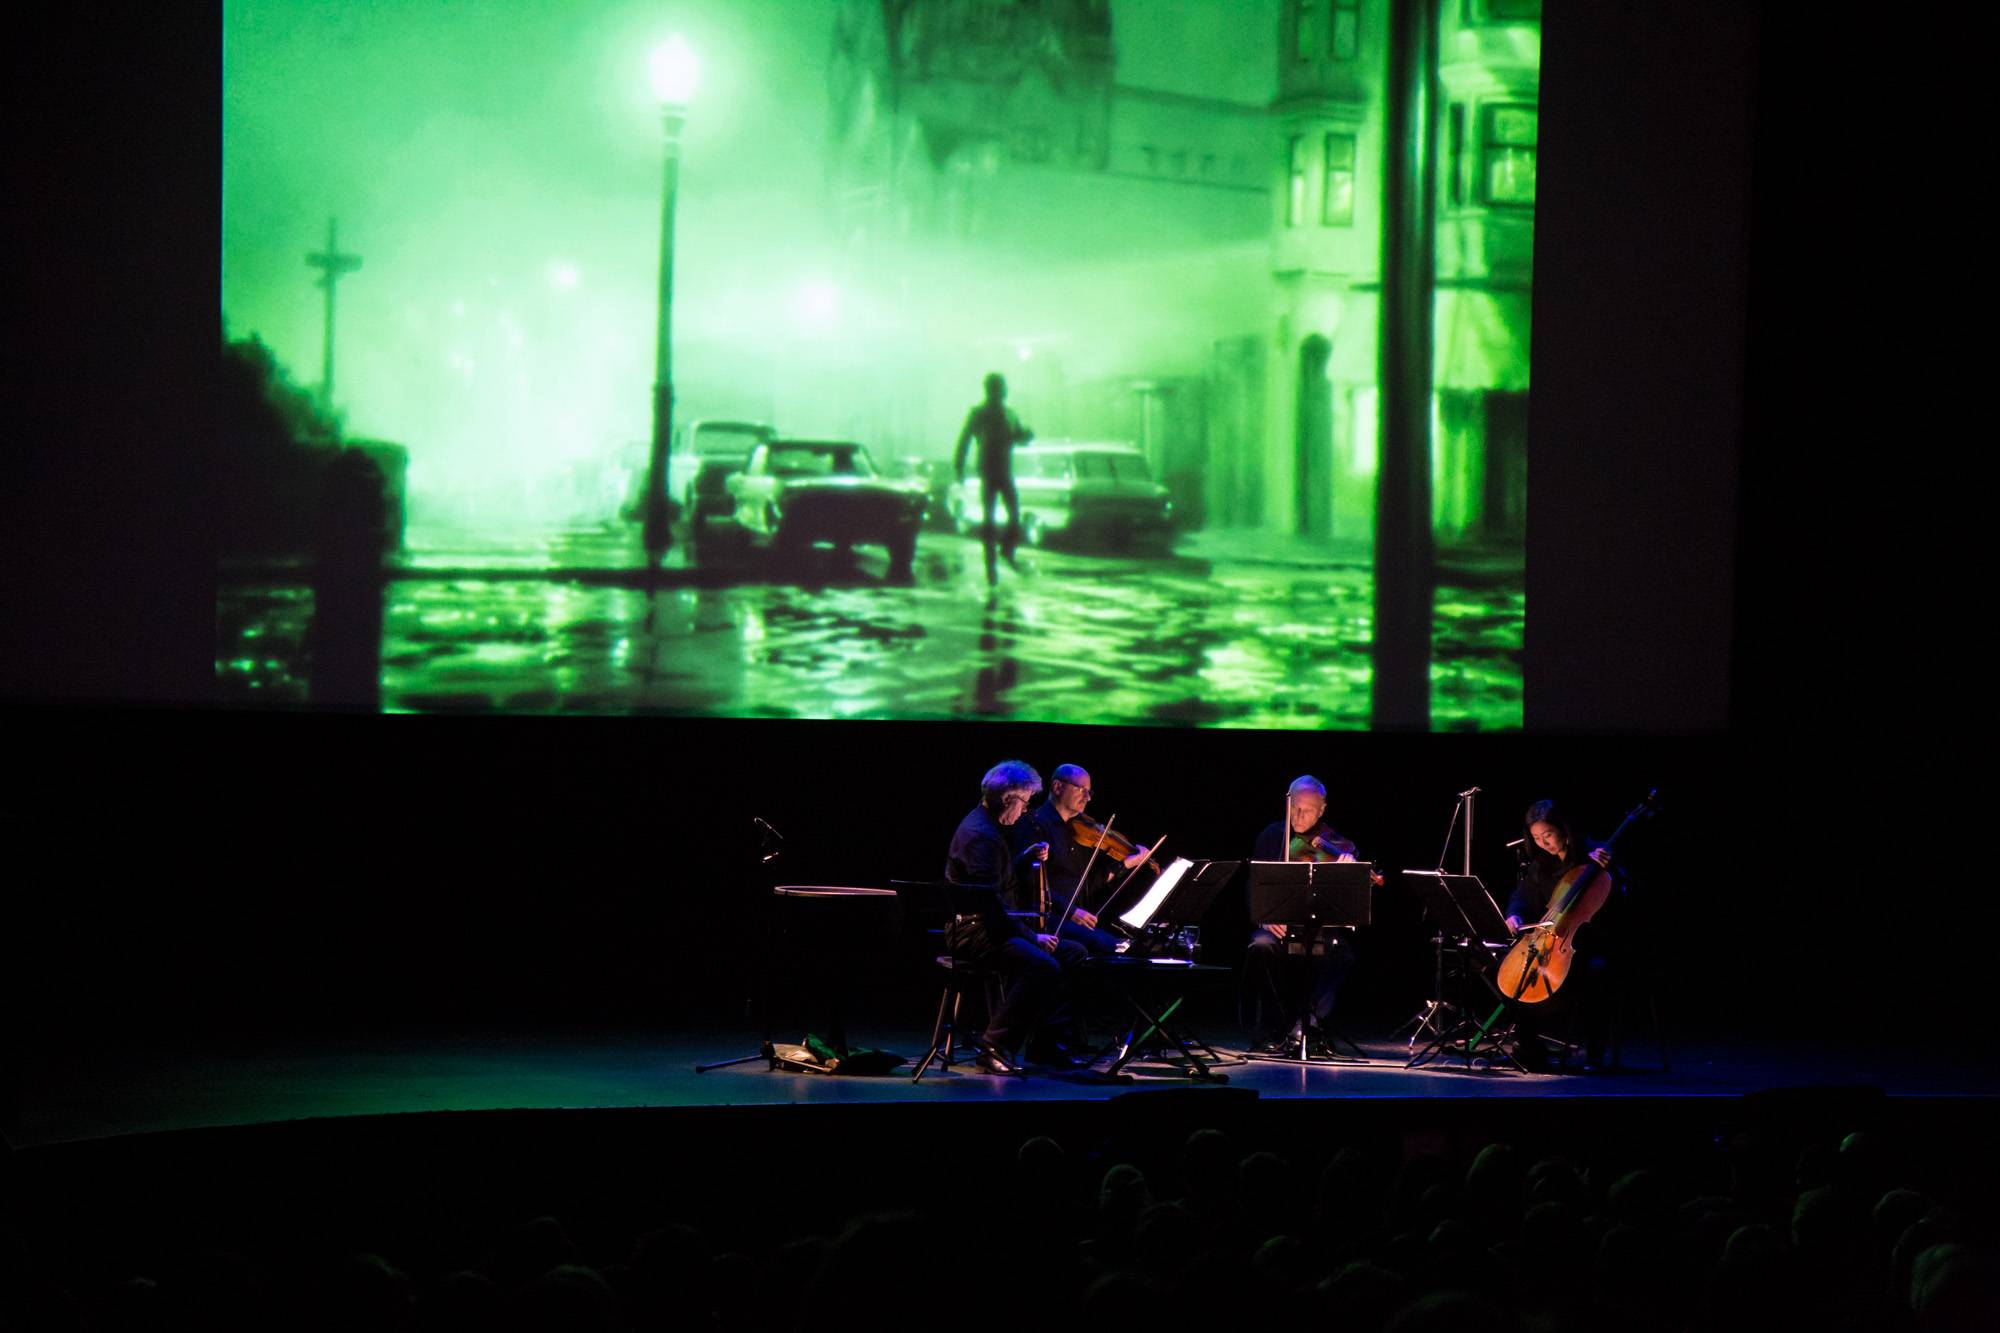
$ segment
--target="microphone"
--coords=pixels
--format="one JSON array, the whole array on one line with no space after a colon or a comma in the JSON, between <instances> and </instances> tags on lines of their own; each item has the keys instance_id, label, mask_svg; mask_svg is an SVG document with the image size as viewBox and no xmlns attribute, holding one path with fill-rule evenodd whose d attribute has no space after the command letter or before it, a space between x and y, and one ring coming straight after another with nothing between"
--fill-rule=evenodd
<instances>
[{"instance_id":1,"label":"microphone","mask_svg":"<svg viewBox=\"0 0 2000 1333\"><path fill-rule=\"evenodd\" d=\"M1505 846L1509 849L1517 848L1527 841L1525 837L1505 843Z\"/></svg>"},{"instance_id":2,"label":"microphone","mask_svg":"<svg viewBox=\"0 0 2000 1333\"><path fill-rule=\"evenodd\" d=\"M1468 797L1481 791L1480 787L1475 786L1464 791L1457 793L1460 798Z\"/></svg>"}]
</instances>

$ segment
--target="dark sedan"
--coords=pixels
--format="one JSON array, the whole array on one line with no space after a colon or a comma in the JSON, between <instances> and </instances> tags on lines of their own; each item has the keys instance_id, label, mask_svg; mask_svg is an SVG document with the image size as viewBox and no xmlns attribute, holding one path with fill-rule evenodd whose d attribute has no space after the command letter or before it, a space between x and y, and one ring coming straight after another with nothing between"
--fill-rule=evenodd
<instances>
[{"instance_id":1,"label":"dark sedan","mask_svg":"<svg viewBox=\"0 0 2000 1333\"><path fill-rule=\"evenodd\" d=\"M816 543L830 543L842 549L865 544L886 547L892 577L909 573L926 499L921 484L880 477L864 445L849 441L777 439L755 447L744 470L728 477L725 485L734 500L734 519L748 533L769 541L781 556L800 557Z\"/></svg>"}]
</instances>

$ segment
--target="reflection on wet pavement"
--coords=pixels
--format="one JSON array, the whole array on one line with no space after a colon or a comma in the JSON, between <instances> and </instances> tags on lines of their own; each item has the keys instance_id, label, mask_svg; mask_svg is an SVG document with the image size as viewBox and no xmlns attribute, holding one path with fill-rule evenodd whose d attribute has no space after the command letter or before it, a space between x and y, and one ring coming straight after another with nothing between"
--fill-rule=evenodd
<instances>
[{"instance_id":1,"label":"reflection on wet pavement","mask_svg":"<svg viewBox=\"0 0 2000 1333\"><path fill-rule=\"evenodd\" d=\"M864 549L850 569L820 551L807 583L774 581L755 564L696 581L683 568L648 600L642 586L619 574L637 567L629 530L607 529L504 541L414 532L402 575L389 583L382 695L389 710L648 711L729 716L956 718L1265 727L1366 727L1369 703L1370 576L1366 568L1031 552L989 592L973 541L925 533L914 578L900 587L884 581L881 552ZM1477 587L1440 586L1436 600L1432 723L1439 729L1520 727L1523 597L1518 574ZM311 599L304 587L227 582L218 611L218 684L230 702L303 703L306 671L301 652Z\"/></svg>"}]
</instances>

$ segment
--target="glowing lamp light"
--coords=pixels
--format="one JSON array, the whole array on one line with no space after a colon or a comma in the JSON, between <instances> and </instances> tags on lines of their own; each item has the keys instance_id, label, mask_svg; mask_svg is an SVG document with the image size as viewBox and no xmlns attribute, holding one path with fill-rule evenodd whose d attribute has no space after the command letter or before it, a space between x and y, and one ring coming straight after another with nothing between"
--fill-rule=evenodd
<instances>
[{"instance_id":1,"label":"glowing lamp light","mask_svg":"<svg viewBox=\"0 0 2000 1333\"><path fill-rule=\"evenodd\" d=\"M839 310L839 291L832 283L822 280L815 280L802 283L795 297L795 313L800 325L807 331L820 332L828 330L837 322Z\"/></svg>"},{"instance_id":2,"label":"glowing lamp light","mask_svg":"<svg viewBox=\"0 0 2000 1333\"><path fill-rule=\"evenodd\" d=\"M650 76L654 94L661 102L672 105L685 105L691 100L699 80L699 61L682 37L675 33L651 53Z\"/></svg>"}]
</instances>

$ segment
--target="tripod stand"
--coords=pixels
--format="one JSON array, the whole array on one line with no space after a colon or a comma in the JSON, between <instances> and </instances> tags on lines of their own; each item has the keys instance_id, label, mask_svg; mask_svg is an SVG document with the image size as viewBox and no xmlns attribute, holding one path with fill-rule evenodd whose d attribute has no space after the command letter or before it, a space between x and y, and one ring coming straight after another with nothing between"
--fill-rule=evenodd
<instances>
[{"instance_id":1,"label":"tripod stand","mask_svg":"<svg viewBox=\"0 0 2000 1333\"><path fill-rule=\"evenodd\" d=\"M757 964L750 972L754 979L751 993L746 999L746 1008L757 1014L760 1025L760 1044L758 1050L748 1055L694 1066L694 1073L701 1073L765 1059L774 1071L780 1063L771 1036L768 998L770 959L770 948L760 949ZM760 817L753 817L756 842L753 863L745 871L743 889L746 898L760 902L760 928L750 933L768 938L774 930L772 899L763 893L764 875L759 871L782 854L782 834Z\"/></svg>"},{"instance_id":2,"label":"tripod stand","mask_svg":"<svg viewBox=\"0 0 2000 1333\"><path fill-rule=\"evenodd\" d=\"M1488 942L1506 938L1507 930L1498 908L1475 875L1451 875L1435 871L1405 871L1437 929L1434 997L1414 1021L1418 1026L1410 1039L1408 1069L1421 1066L1458 1043L1470 1068L1477 1048L1488 1039L1505 1009L1504 1003L1482 1022L1444 999L1445 961L1448 953L1453 964L1450 974L1461 980L1486 978L1494 966L1496 952L1505 946ZM1433 1039L1420 1049L1417 1044L1427 1026Z\"/></svg>"},{"instance_id":3,"label":"tripod stand","mask_svg":"<svg viewBox=\"0 0 2000 1333\"><path fill-rule=\"evenodd\" d=\"M1392 1034L1392 1038L1410 1028L1409 1049L1414 1052L1417 1042L1427 1031L1436 1036L1461 1012L1444 999L1446 932L1455 932L1454 949L1461 951L1472 935L1463 928L1469 924L1456 907L1433 910L1432 900L1421 886L1415 884L1437 930L1434 936L1433 992L1416 1013ZM1405 875L1440 880L1445 876L1444 864L1461 812L1465 820L1466 829L1459 877L1477 882L1471 871L1471 854L1474 799L1481 789L1475 786L1458 793L1437 867L1434 871L1405 870ZM1503 934L1483 936L1487 938L1505 938Z\"/></svg>"}]
</instances>

